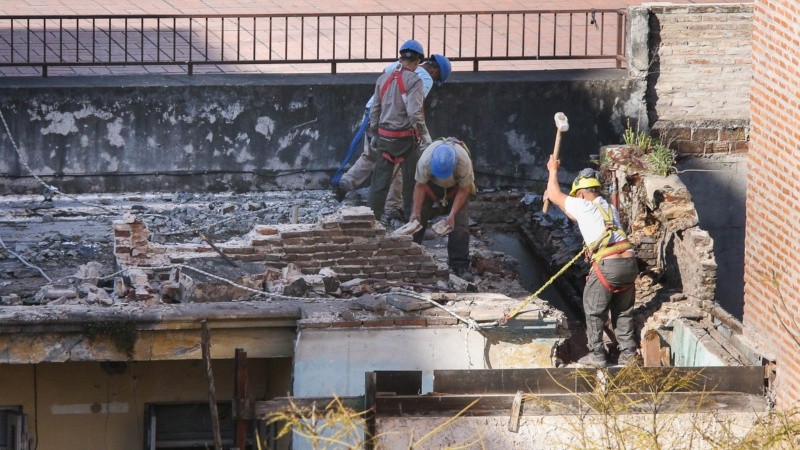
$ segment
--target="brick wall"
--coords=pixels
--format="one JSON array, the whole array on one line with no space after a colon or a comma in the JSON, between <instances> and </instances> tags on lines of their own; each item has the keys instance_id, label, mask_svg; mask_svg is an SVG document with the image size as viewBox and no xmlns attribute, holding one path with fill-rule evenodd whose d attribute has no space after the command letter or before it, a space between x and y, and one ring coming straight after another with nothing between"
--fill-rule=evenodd
<instances>
[{"instance_id":1,"label":"brick wall","mask_svg":"<svg viewBox=\"0 0 800 450\"><path fill-rule=\"evenodd\" d=\"M648 88L647 97L649 118L653 132L672 148L682 153L731 153L747 151L749 128L749 91L751 76L751 33L753 10L752 4L718 4L714 5L683 5L649 6L651 14L649 18L651 63L648 72Z\"/></svg>"},{"instance_id":2,"label":"brick wall","mask_svg":"<svg viewBox=\"0 0 800 450\"><path fill-rule=\"evenodd\" d=\"M331 268L339 281L348 281L356 278L433 284L447 279L449 272L444 268L439 268L434 258L419 245L413 242L410 235L390 235L382 225L375 220L371 209L364 207L342 208L338 213L322 217L314 224L258 225L245 238L215 244L216 248L234 261L263 263L266 267L283 268L291 263L306 275L318 274L322 268ZM204 244L160 244L149 241L150 234L145 223L132 214L125 214L123 219L114 222L115 247L114 251L118 266L145 275L139 268L160 267L202 259L221 257L211 246ZM148 296L148 280L146 276L139 284L138 300L155 300L155 295Z\"/></svg>"},{"instance_id":3,"label":"brick wall","mask_svg":"<svg viewBox=\"0 0 800 450\"><path fill-rule=\"evenodd\" d=\"M753 81L751 91L751 146L748 157L749 166L746 210L744 326L750 335L762 337L770 351L777 355L776 378L773 386L780 406L791 407L800 399L800 317L800 278L798 274L798 255L800 251L800 203L797 192L800 188L800 81L800 44L798 40L797 19L800 14L800 4L795 0L764 0L755 3L753 35Z\"/></svg>"}]
</instances>

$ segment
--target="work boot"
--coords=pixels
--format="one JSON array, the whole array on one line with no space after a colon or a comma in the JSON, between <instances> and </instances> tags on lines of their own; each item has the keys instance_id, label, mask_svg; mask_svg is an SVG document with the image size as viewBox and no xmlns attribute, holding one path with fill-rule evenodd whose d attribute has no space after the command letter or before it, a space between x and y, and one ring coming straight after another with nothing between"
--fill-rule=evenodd
<instances>
[{"instance_id":1,"label":"work boot","mask_svg":"<svg viewBox=\"0 0 800 450\"><path fill-rule=\"evenodd\" d=\"M638 366L642 365L641 361L637 352L635 351L623 351L619 356L618 360L617 365L622 366Z\"/></svg>"},{"instance_id":2,"label":"work boot","mask_svg":"<svg viewBox=\"0 0 800 450\"><path fill-rule=\"evenodd\" d=\"M468 267L464 266L457 266L452 268L454 274L459 277L468 282L474 282L474 275L469 271Z\"/></svg>"},{"instance_id":3,"label":"work boot","mask_svg":"<svg viewBox=\"0 0 800 450\"><path fill-rule=\"evenodd\" d=\"M387 210L384 214L390 220L394 220L405 221L404 214L402 209L393 209L395 208Z\"/></svg>"},{"instance_id":4,"label":"work boot","mask_svg":"<svg viewBox=\"0 0 800 450\"><path fill-rule=\"evenodd\" d=\"M576 362L583 366L598 368L604 368L608 365L606 360L606 356L604 352L591 352L580 359Z\"/></svg>"},{"instance_id":5,"label":"work boot","mask_svg":"<svg viewBox=\"0 0 800 450\"><path fill-rule=\"evenodd\" d=\"M348 191L342 184L340 181L336 183L332 183L332 189L334 196L337 201L341 203L344 199Z\"/></svg>"}]
</instances>

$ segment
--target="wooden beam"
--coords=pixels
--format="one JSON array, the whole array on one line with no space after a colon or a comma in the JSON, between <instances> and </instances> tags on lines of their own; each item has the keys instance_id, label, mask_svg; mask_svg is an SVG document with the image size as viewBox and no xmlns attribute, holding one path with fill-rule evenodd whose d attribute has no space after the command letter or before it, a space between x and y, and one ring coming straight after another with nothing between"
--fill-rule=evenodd
<instances>
[{"instance_id":1,"label":"wooden beam","mask_svg":"<svg viewBox=\"0 0 800 450\"><path fill-rule=\"evenodd\" d=\"M502 369L434 371L434 392L442 394L473 395L514 395L519 389L527 394L556 394L593 392L597 371L593 369L561 368L535 369ZM740 392L750 394L762 394L764 386L763 368L759 366L728 366L726 367L643 367L638 369L656 377L665 377L671 373L687 377L694 376L695 381L692 391L721 391ZM623 368L618 366L607 369L610 377L616 376Z\"/></svg>"},{"instance_id":2,"label":"wooden beam","mask_svg":"<svg viewBox=\"0 0 800 450\"><path fill-rule=\"evenodd\" d=\"M248 401L248 396L249 388L248 383L247 360L247 354L242 348L237 348L235 352L234 389L234 399L239 400ZM247 420L241 418L237 416L235 424L235 445L240 450L245 450L247 443ZM255 439L259 438L256 434Z\"/></svg>"},{"instance_id":3,"label":"wooden beam","mask_svg":"<svg viewBox=\"0 0 800 450\"><path fill-rule=\"evenodd\" d=\"M334 397L308 397L304 398L284 397L277 397L271 400L252 402L252 408L244 408L248 411L253 412L243 417L245 419L265 420L270 414L284 410L290 406L290 402L295 404L299 408L311 408L314 404L318 409L323 408L333 401ZM355 397L338 397L339 401L346 407L359 412L365 411L365 401L363 396Z\"/></svg>"},{"instance_id":4,"label":"wooden beam","mask_svg":"<svg viewBox=\"0 0 800 450\"><path fill-rule=\"evenodd\" d=\"M451 417L477 400L476 404L464 413L465 416L507 416L512 407L516 395L496 395L492 396L468 395L428 395L424 396L400 396L376 397L377 418L413 416ZM766 400L763 396L731 392L710 392L700 395L696 392L678 392L660 396L657 405L658 413L674 413L717 411L723 408L729 411L751 411L766 407ZM593 399L594 393L570 394L525 395L521 410L521 416L549 415L562 415L584 413L593 413L585 407ZM652 403L642 402L631 408L630 413L643 414L652 413Z\"/></svg>"},{"instance_id":5,"label":"wooden beam","mask_svg":"<svg viewBox=\"0 0 800 450\"><path fill-rule=\"evenodd\" d=\"M514 397L512 404L511 412L508 425L508 430L512 432L517 433L518 432L521 416L522 401L523 399L522 391L518 391Z\"/></svg>"},{"instance_id":6,"label":"wooden beam","mask_svg":"<svg viewBox=\"0 0 800 450\"><path fill-rule=\"evenodd\" d=\"M651 329L645 332L641 345L641 350L643 361L645 367L661 367L661 338L657 331Z\"/></svg>"},{"instance_id":7,"label":"wooden beam","mask_svg":"<svg viewBox=\"0 0 800 450\"><path fill-rule=\"evenodd\" d=\"M222 450L222 445L218 414L216 402L214 379L211 364L210 349L211 345L210 338L210 334L206 320L201 320L201 340L202 354L205 365L206 372L206 376L208 383L208 394L213 433L215 446L215 450Z\"/></svg>"},{"instance_id":8,"label":"wooden beam","mask_svg":"<svg viewBox=\"0 0 800 450\"><path fill-rule=\"evenodd\" d=\"M374 450L374 439L376 435L376 422L375 417L376 413L375 402L377 394L377 374L374 372L365 372L365 390L364 405L366 413L365 418L366 425L364 449L367 450Z\"/></svg>"}]
</instances>

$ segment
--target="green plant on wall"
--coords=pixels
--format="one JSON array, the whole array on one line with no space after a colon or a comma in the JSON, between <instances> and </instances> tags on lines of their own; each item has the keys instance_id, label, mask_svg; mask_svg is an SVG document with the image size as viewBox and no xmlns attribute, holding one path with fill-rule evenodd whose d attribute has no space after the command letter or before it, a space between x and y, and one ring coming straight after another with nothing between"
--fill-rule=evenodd
<instances>
[{"instance_id":1,"label":"green plant on wall","mask_svg":"<svg viewBox=\"0 0 800 450\"><path fill-rule=\"evenodd\" d=\"M130 321L118 321L114 322L89 322L83 324L83 335L89 339L94 340L102 336L107 337L119 351L124 352L128 357L132 357L137 337L136 326L134 322Z\"/></svg>"},{"instance_id":2,"label":"green plant on wall","mask_svg":"<svg viewBox=\"0 0 800 450\"><path fill-rule=\"evenodd\" d=\"M628 119L627 126L622 135L625 145L636 148L643 159L647 172L658 175L667 176L675 170L675 152L658 139L654 138L647 133L643 131L634 130Z\"/></svg>"},{"instance_id":3,"label":"green plant on wall","mask_svg":"<svg viewBox=\"0 0 800 450\"><path fill-rule=\"evenodd\" d=\"M645 160L647 164L648 170L652 173L663 176L667 176L674 170L675 158L675 154L673 150L660 143L656 143L649 152L644 155Z\"/></svg>"}]
</instances>

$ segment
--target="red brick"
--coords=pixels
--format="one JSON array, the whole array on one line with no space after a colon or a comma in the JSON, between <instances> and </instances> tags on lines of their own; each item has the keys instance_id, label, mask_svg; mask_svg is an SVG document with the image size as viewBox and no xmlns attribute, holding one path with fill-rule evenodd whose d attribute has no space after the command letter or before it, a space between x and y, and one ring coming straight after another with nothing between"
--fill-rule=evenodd
<instances>
[{"instance_id":1,"label":"red brick","mask_svg":"<svg viewBox=\"0 0 800 450\"><path fill-rule=\"evenodd\" d=\"M395 326L406 327L423 327L427 325L427 322L426 318L417 316L405 316L401 317L398 317L394 319Z\"/></svg>"}]
</instances>

